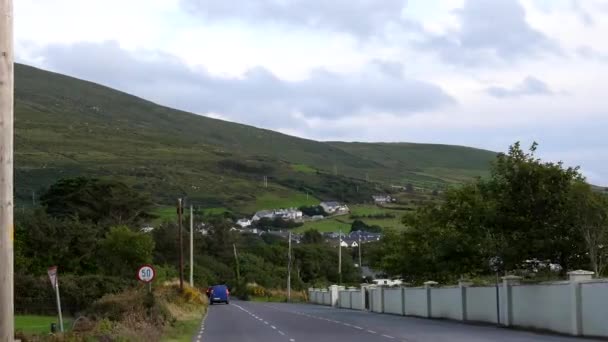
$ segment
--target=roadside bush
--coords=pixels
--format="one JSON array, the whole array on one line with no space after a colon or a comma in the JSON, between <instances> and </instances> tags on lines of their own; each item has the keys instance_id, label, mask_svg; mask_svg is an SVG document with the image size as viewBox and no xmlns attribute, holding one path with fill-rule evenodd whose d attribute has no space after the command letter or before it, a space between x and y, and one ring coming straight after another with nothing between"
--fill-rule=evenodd
<instances>
[{"instance_id":1,"label":"roadside bush","mask_svg":"<svg viewBox=\"0 0 608 342\"><path fill-rule=\"evenodd\" d=\"M63 310L71 315L75 315L85 309L95 301L107 294L111 294L118 293L133 285L134 281L116 277L111 277L94 275L86 276L75 276L67 275L59 277L59 285ZM56 313L55 296L48 277L40 277L16 274L15 277L15 312L22 314L50 314L52 315Z\"/></svg>"}]
</instances>

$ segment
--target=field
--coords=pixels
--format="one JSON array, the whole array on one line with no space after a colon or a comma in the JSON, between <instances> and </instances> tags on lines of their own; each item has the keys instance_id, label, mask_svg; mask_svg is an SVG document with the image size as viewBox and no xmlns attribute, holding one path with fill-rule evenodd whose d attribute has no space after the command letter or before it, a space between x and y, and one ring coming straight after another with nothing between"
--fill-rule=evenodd
<instances>
[{"instance_id":1,"label":"field","mask_svg":"<svg viewBox=\"0 0 608 342\"><path fill-rule=\"evenodd\" d=\"M15 64L15 196L18 207L32 205L32 193L40 194L58 179L83 175L120 180L151 196L159 207L174 205L176 198L185 196L192 203L208 208L226 208L238 214L249 214L260 209L312 204L318 200L336 200L354 203L364 202L371 194L384 192L391 183L412 184L431 189L487 174L489 163L495 156L493 152L465 147L441 145L323 142L303 139L255 127L210 118L172 109L96 84L22 65ZM160 210L159 215L164 219L171 219L174 215L169 211ZM269 188L263 186L263 177L268 177Z\"/></svg>"},{"instance_id":2,"label":"field","mask_svg":"<svg viewBox=\"0 0 608 342\"><path fill-rule=\"evenodd\" d=\"M358 216L377 215L390 214L395 216L393 217L381 218L373 218L361 217L360 220L371 226L376 225L388 229L403 229L405 228L401 222L401 218L407 212L402 210L388 209L379 207L372 205L354 205L350 207L351 211L350 215L345 215L328 218L323 220L306 222L303 226L293 230L300 233L312 229L318 230L320 232L337 232L341 229L344 232L349 232L353 221L356 220L351 216Z\"/></svg>"},{"instance_id":3,"label":"field","mask_svg":"<svg viewBox=\"0 0 608 342\"><path fill-rule=\"evenodd\" d=\"M58 323L58 318L55 316L47 316L25 315L15 315L15 330L20 331L25 333L36 334L40 334L49 333L50 329L51 323ZM64 318L64 328L66 331L70 330L73 321L69 318ZM60 326L57 326L58 331Z\"/></svg>"}]
</instances>

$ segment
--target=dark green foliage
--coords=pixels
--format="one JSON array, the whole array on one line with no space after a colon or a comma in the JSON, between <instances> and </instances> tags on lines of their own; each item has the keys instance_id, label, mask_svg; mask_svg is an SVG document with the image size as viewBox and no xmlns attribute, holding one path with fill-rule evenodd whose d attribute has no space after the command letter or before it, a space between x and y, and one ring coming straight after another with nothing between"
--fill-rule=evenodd
<instances>
[{"instance_id":1,"label":"dark green foliage","mask_svg":"<svg viewBox=\"0 0 608 342\"><path fill-rule=\"evenodd\" d=\"M355 219L351 225L351 232L356 231L364 231L374 233L382 233L383 230L382 227L375 225L368 225L364 222L358 219Z\"/></svg>"},{"instance_id":2,"label":"dark green foliage","mask_svg":"<svg viewBox=\"0 0 608 342\"><path fill-rule=\"evenodd\" d=\"M96 300L109 293L118 293L135 284L134 278L122 278L93 275L80 276L64 275L60 274L59 279L62 304L62 309L69 315L74 316L78 313L83 311ZM15 276L15 312L22 314L35 314L52 315L56 314L55 293L47 276L39 276L25 275L17 273Z\"/></svg>"},{"instance_id":3,"label":"dark green foliage","mask_svg":"<svg viewBox=\"0 0 608 342\"><path fill-rule=\"evenodd\" d=\"M292 220L286 220L277 217L273 219L267 218L263 218L257 221L254 221L252 225L253 227L263 229L269 229L273 228L278 229L290 229L299 227L304 224L300 222L296 222Z\"/></svg>"},{"instance_id":4,"label":"dark green foliage","mask_svg":"<svg viewBox=\"0 0 608 342\"><path fill-rule=\"evenodd\" d=\"M315 216L327 216L327 214L321 206L303 206L298 209L305 215L310 217Z\"/></svg>"},{"instance_id":5,"label":"dark green foliage","mask_svg":"<svg viewBox=\"0 0 608 342\"><path fill-rule=\"evenodd\" d=\"M149 213L152 206L151 199L121 182L80 177L63 179L52 185L49 189L41 198L42 205L46 206L46 211L52 216L63 219L70 218L76 218L87 221L109 225L121 225L126 224L135 226L152 217Z\"/></svg>"},{"instance_id":6,"label":"dark green foliage","mask_svg":"<svg viewBox=\"0 0 608 342\"><path fill-rule=\"evenodd\" d=\"M99 269L107 275L127 277L136 275L136 271L140 265L151 263L154 249L154 242L151 236L145 233L131 231L128 227L124 226L112 227L103 240L100 241L99 250Z\"/></svg>"},{"instance_id":7,"label":"dark green foliage","mask_svg":"<svg viewBox=\"0 0 608 342\"><path fill-rule=\"evenodd\" d=\"M306 244L318 244L323 242L323 237L322 235L319 231L312 229L305 231L301 239L301 243Z\"/></svg>"},{"instance_id":8,"label":"dark green foliage","mask_svg":"<svg viewBox=\"0 0 608 342\"><path fill-rule=\"evenodd\" d=\"M490 178L448 190L442 203L430 204L409 215L404 216L404 224L410 228L402 233L389 232L383 239L384 255L374 259L376 265L392 274L401 275L414 282L431 279L439 281L453 281L462 276L492 273L488 260L499 256L505 270L525 269L524 261L532 259L559 264L563 272L589 266L589 253L604 261L604 254L589 248L607 242L602 234L607 228L601 224L602 211L594 209L588 212L590 206L581 203L592 194L588 186L578 192L583 180L577 168L564 168L561 163L545 163L533 156L537 145L532 146L529 153L522 151L518 143L510 148L509 154L500 154L493 166ZM591 231L594 242L585 250L585 235ZM581 230L581 223L591 216L587 232Z\"/></svg>"}]
</instances>

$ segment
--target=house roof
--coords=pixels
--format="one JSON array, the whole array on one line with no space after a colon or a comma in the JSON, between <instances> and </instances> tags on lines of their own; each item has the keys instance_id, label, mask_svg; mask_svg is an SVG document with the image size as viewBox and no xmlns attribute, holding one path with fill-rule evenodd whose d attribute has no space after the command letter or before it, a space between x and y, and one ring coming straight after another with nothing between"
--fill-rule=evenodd
<instances>
[{"instance_id":1,"label":"house roof","mask_svg":"<svg viewBox=\"0 0 608 342\"><path fill-rule=\"evenodd\" d=\"M338 202L334 201L329 201L327 202L321 202L321 205L325 205L331 207L336 207L342 205Z\"/></svg>"}]
</instances>

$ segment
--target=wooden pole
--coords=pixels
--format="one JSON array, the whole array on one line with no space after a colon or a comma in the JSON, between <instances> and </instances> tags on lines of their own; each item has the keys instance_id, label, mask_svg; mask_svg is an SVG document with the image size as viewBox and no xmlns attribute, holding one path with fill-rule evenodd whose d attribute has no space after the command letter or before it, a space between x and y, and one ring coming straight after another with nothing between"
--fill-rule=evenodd
<instances>
[{"instance_id":1,"label":"wooden pole","mask_svg":"<svg viewBox=\"0 0 608 342\"><path fill-rule=\"evenodd\" d=\"M13 295L14 291L13 278L13 242L14 236L13 207L13 133L14 111L13 105L14 97L13 26L13 9L12 0L0 0L0 341L14 341L14 304Z\"/></svg>"},{"instance_id":2,"label":"wooden pole","mask_svg":"<svg viewBox=\"0 0 608 342\"><path fill-rule=\"evenodd\" d=\"M236 246L237 245L233 244L233 248L235 260L236 272L237 282L237 286L240 286L240 268Z\"/></svg>"},{"instance_id":3,"label":"wooden pole","mask_svg":"<svg viewBox=\"0 0 608 342\"><path fill-rule=\"evenodd\" d=\"M194 249L193 242L193 232L194 222L193 211L193 207L191 204L190 209L190 275L189 280L191 288L192 287L194 287L193 274L193 247Z\"/></svg>"},{"instance_id":4,"label":"wooden pole","mask_svg":"<svg viewBox=\"0 0 608 342\"><path fill-rule=\"evenodd\" d=\"M339 282L338 286L342 284L342 249L341 245L342 241L342 231L340 228L339 233L339 263L338 268Z\"/></svg>"},{"instance_id":5,"label":"wooden pole","mask_svg":"<svg viewBox=\"0 0 608 342\"><path fill-rule=\"evenodd\" d=\"M178 201L178 211L177 209L178 217L178 226L179 244L178 249L179 247L179 266L180 286L180 290L183 290L184 286L184 269L183 265L184 261L183 256L183 244L182 223L182 219L183 209L182 200L181 197Z\"/></svg>"},{"instance_id":6,"label":"wooden pole","mask_svg":"<svg viewBox=\"0 0 608 342\"><path fill-rule=\"evenodd\" d=\"M292 234L293 233L289 232L288 251L288 265L287 286L287 298L288 302L291 302L291 276L292 256Z\"/></svg>"}]
</instances>

